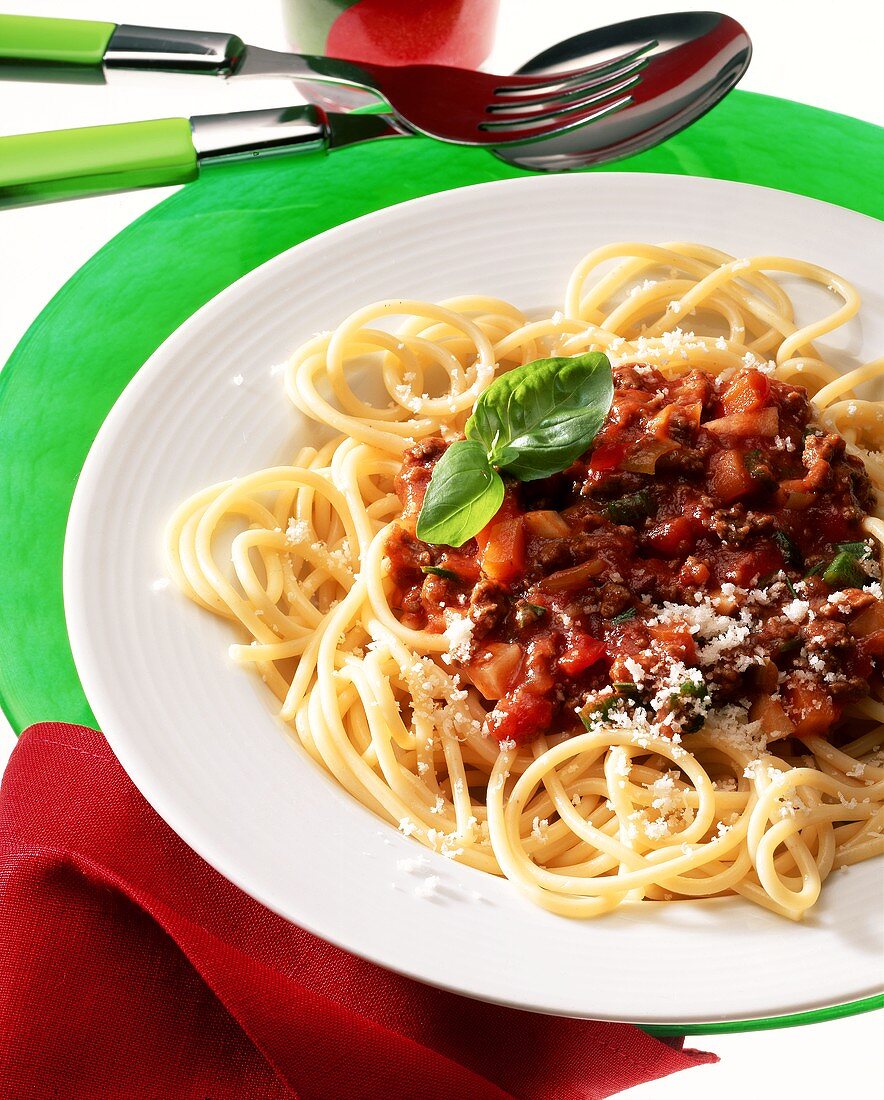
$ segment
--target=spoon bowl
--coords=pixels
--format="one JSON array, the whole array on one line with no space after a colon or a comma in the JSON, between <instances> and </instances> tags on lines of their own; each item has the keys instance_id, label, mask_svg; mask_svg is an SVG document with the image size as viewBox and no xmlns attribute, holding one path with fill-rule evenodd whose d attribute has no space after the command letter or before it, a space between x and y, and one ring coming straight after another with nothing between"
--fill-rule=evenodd
<instances>
[{"instance_id":1,"label":"spoon bowl","mask_svg":"<svg viewBox=\"0 0 884 1100\"><path fill-rule=\"evenodd\" d=\"M566 171L616 160L653 147L685 128L716 105L742 78L751 60L752 46L748 33L736 20L719 12L680 12L639 18L582 33L546 49L517 70L520 75L545 75L596 64L632 51L642 51L646 61L639 84L631 91L632 103L617 112L586 125L530 144L512 145L494 151L499 158L518 166L539 171Z\"/></svg>"}]
</instances>

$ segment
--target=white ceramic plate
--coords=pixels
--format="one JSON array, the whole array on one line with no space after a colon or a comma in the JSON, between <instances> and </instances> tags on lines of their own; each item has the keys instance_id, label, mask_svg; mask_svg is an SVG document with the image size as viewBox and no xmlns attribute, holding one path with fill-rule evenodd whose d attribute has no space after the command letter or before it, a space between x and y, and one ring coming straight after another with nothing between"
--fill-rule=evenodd
<instances>
[{"instance_id":1,"label":"white ceramic plate","mask_svg":"<svg viewBox=\"0 0 884 1100\"><path fill-rule=\"evenodd\" d=\"M166 342L130 383L98 435L79 482L68 527L64 574L66 614L78 672L101 727L129 775L162 817L209 863L272 910L357 954L432 984L495 1002L567 1015L666 1024L759 1018L840 1004L875 994L882 985L884 861L873 861L833 875L813 916L796 926L735 898L626 908L592 922L559 919L531 905L508 883L427 854L443 885L441 898L416 897L417 879L397 869L397 861L419 849L353 801L317 768L274 717L274 702L259 680L229 663L230 628L173 592L151 587L162 572L159 537L168 515L183 498L207 484L285 460L308 427L284 398L281 375L270 371L296 344L372 300L391 297L440 299L468 292L504 297L529 310L557 308L571 267L594 246L617 240L698 240L738 254L779 253L816 261L852 279L864 292L865 312L827 349L835 362L884 351L884 224L836 207L776 191L704 179L622 174L519 179L449 192L390 208L321 235L266 264L211 301Z\"/></svg>"}]
</instances>

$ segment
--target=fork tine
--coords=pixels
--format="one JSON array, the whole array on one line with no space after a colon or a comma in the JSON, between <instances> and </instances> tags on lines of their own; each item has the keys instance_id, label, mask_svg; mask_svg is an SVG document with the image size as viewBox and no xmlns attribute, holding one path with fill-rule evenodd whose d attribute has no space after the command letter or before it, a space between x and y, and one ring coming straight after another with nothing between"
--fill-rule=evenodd
<instances>
[{"instance_id":1,"label":"fork tine","mask_svg":"<svg viewBox=\"0 0 884 1100\"><path fill-rule=\"evenodd\" d=\"M637 74L606 88L594 90L589 94L569 103L561 104L551 102L528 109L520 107L487 107L492 116L487 120L489 129L503 129L510 126L564 118L610 100L620 94L635 88L641 81L641 76Z\"/></svg>"},{"instance_id":2,"label":"fork tine","mask_svg":"<svg viewBox=\"0 0 884 1100\"><path fill-rule=\"evenodd\" d=\"M640 73L649 63L648 58L639 58L623 68L604 77L592 79L563 91L546 91L531 95L516 97L493 96L487 108L496 112L511 111L515 113L525 107L562 105L563 107L585 97L588 93L601 92L615 87L620 83Z\"/></svg>"},{"instance_id":3,"label":"fork tine","mask_svg":"<svg viewBox=\"0 0 884 1100\"><path fill-rule=\"evenodd\" d=\"M544 91L567 90L572 84L585 82L587 77L602 76L613 70L617 70L640 58L659 44L655 39L644 45L595 65L556 74L541 78L529 76L515 76L507 78L510 83L500 85L495 90L495 95L520 96Z\"/></svg>"},{"instance_id":4,"label":"fork tine","mask_svg":"<svg viewBox=\"0 0 884 1100\"><path fill-rule=\"evenodd\" d=\"M589 110L568 116L566 123L560 119L519 129L497 131L492 125L486 122L480 123L479 130L493 135L493 140L483 144L499 146L525 144L537 141L551 135L557 135L594 122L617 112L633 102L632 95L625 95L598 105Z\"/></svg>"}]
</instances>

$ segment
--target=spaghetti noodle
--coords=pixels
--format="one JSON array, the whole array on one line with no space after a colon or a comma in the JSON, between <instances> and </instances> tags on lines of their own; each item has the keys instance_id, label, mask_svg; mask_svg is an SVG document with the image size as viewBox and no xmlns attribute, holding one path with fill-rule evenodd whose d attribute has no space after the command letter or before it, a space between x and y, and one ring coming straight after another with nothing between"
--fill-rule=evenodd
<instances>
[{"instance_id":1,"label":"spaghetti noodle","mask_svg":"<svg viewBox=\"0 0 884 1100\"><path fill-rule=\"evenodd\" d=\"M267 469L205 489L178 508L167 531L167 568L184 593L205 609L230 620L250 639L230 647L235 662L253 668L281 702L280 712L307 752L362 804L425 846L478 869L508 877L539 905L562 915L587 918L630 902L738 894L795 920L812 907L829 872L884 851L884 706L877 677L871 693L850 703L833 731L778 739L735 708L711 709L700 729L675 739L656 726L641 729L599 717L583 733L555 727L521 745L488 736L489 702L459 670L463 636L407 625L391 604L391 566L386 549L403 510L393 484L415 442L459 437L479 395L501 373L539 358L603 351L615 367L638 362L674 379L692 369L725 379L749 366L809 391L819 424L843 437L849 455L862 459L878 494L884 487L884 403L856 393L884 374L884 358L841 375L821 357L812 343L858 314L860 298L849 282L813 264L770 255L740 260L703 245L622 243L587 254L570 276L562 312L531 320L508 302L475 296L445 302L383 301L353 313L334 332L318 334L294 353L284 376L287 396L300 411L329 430L327 443L298 451L291 466ZM784 273L817 283L838 301L827 316L799 325L791 299L770 273ZM884 543L884 514L877 504L862 522L869 537Z\"/></svg>"}]
</instances>

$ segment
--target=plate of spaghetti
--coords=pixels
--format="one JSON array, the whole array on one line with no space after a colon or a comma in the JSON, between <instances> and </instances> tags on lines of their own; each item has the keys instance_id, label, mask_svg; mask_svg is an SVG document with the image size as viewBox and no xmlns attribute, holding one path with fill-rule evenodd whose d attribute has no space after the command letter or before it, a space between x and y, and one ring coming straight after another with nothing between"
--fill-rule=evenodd
<instances>
[{"instance_id":1,"label":"plate of spaghetti","mask_svg":"<svg viewBox=\"0 0 884 1100\"><path fill-rule=\"evenodd\" d=\"M870 218L793 195L716 180L613 174L515 180L440 194L367 216L296 247L235 284L188 321L137 374L100 431L78 485L65 544L65 604L73 650L87 696L114 751L151 804L210 863L266 905L339 945L402 973L469 995L542 1011L660 1025L769 1018L873 996L882 985L884 874L884 600L880 583L884 526L884 303L877 280L884 258L884 227Z\"/></svg>"}]
</instances>

